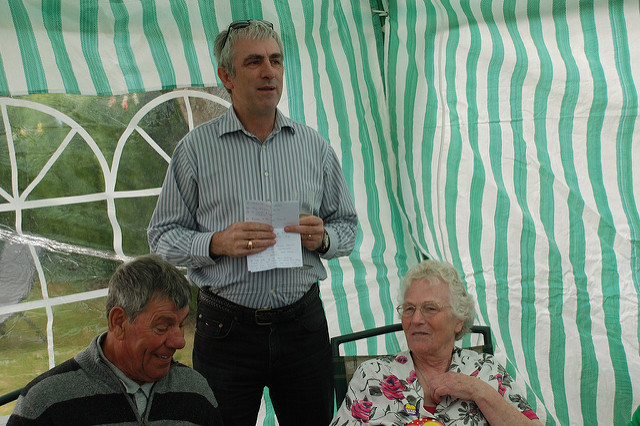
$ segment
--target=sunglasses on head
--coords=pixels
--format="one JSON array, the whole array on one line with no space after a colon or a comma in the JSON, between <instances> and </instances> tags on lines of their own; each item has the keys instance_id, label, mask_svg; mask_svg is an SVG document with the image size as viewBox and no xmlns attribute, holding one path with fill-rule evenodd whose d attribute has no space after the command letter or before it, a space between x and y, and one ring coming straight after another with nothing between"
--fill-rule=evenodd
<instances>
[{"instance_id":1,"label":"sunglasses on head","mask_svg":"<svg viewBox=\"0 0 640 426\"><path fill-rule=\"evenodd\" d=\"M231 23L228 28L224 39L222 45L222 49L225 46L229 35L232 29L236 30L248 27L252 22L261 22L266 25L272 29L274 28L272 23L268 21L264 20L239 20Z\"/></svg>"}]
</instances>

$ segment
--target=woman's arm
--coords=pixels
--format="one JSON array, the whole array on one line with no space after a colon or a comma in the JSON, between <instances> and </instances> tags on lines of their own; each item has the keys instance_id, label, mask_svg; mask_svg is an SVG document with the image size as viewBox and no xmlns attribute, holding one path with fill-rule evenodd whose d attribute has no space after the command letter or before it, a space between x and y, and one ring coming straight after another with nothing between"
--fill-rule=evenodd
<instances>
[{"instance_id":1,"label":"woman's arm","mask_svg":"<svg viewBox=\"0 0 640 426\"><path fill-rule=\"evenodd\" d=\"M449 371L439 376L434 377L430 380L429 387L429 391L433 400L437 403L441 401L443 396L448 395L463 400L474 401L488 422L493 426L505 426L530 425L542 426L542 423L536 419L530 419L526 416L513 405L508 402L498 391L481 379L452 371Z\"/></svg>"}]
</instances>

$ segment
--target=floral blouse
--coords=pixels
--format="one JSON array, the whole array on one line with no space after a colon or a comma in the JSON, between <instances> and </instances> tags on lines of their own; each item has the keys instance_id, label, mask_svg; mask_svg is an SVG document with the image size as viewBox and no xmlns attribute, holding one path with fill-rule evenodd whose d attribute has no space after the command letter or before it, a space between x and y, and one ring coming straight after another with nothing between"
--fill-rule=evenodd
<instances>
[{"instance_id":1,"label":"floral blouse","mask_svg":"<svg viewBox=\"0 0 640 426\"><path fill-rule=\"evenodd\" d=\"M345 399L331 422L331 426L360 425L364 424L375 425L403 426L410 422L419 418L434 418L447 425L481 426L488 423L474 402L461 400L445 395L432 414L423 407L423 391L418 381L409 350L396 355L382 356L362 363L355 372L350 382ZM492 355L454 347L450 370L482 379L493 387L509 402L530 418L537 418L524 397L520 387Z\"/></svg>"}]
</instances>

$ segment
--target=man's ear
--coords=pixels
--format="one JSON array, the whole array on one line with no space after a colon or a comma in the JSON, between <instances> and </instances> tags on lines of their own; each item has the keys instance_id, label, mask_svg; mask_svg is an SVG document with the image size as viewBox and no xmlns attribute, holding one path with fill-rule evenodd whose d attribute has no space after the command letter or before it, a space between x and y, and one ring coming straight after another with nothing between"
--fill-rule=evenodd
<instances>
[{"instance_id":1,"label":"man's ear","mask_svg":"<svg viewBox=\"0 0 640 426\"><path fill-rule=\"evenodd\" d=\"M125 335L125 331L124 326L128 321L127 315L123 308L116 306L111 309L109 313L108 319L110 332L119 340L124 339Z\"/></svg>"},{"instance_id":2,"label":"man's ear","mask_svg":"<svg viewBox=\"0 0 640 426\"><path fill-rule=\"evenodd\" d=\"M233 88L233 83L231 77L229 73L224 67L220 66L218 68L218 75L220 79L224 85L228 90L232 90Z\"/></svg>"}]
</instances>

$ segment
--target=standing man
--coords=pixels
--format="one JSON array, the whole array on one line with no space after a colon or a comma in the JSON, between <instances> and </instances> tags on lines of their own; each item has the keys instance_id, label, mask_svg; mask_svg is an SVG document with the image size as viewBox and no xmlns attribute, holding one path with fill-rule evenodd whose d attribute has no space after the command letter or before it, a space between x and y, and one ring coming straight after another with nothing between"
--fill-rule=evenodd
<instances>
[{"instance_id":1,"label":"standing man","mask_svg":"<svg viewBox=\"0 0 640 426\"><path fill-rule=\"evenodd\" d=\"M219 401L225 423L238 426L255 425L263 391L267 386L280 426L308 424L327 426L333 416L333 378L327 322L319 294L318 282L327 276L320 258L330 259L348 255L354 247L357 223L355 208L335 152L317 132L284 116L277 108L281 96L284 70L282 41L268 21L250 20L234 22L215 39L215 54L219 65L218 75L231 96L233 106L225 114L196 128L183 139L175 150L148 230L149 246L172 263L189 266L189 279L200 288L193 358L194 367L207 378ZM258 200L266 202L299 201L301 214L299 225L285 227L284 231L300 234L304 267L248 272L247 256L263 251L277 242L271 225L243 221L245 200Z\"/></svg>"},{"instance_id":2,"label":"standing man","mask_svg":"<svg viewBox=\"0 0 640 426\"><path fill-rule=\"evenodd\" d=\"M8 421L7 426L36 425L167 425L221 425L216 400L206 380L194 370L173 360L175 351L185 346L183 325L188 314L191 291L188 281L179 270L156 255L146 255L120 265L110 280L106 304L109 330L95 337L89 346L71 359L38 376L24 388Z\"/></svg>"}]
</instances>

